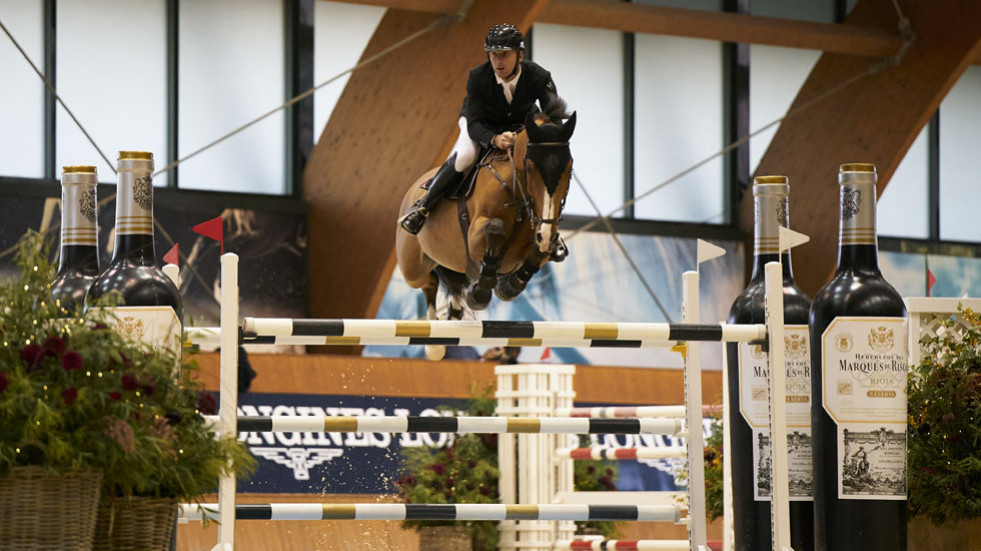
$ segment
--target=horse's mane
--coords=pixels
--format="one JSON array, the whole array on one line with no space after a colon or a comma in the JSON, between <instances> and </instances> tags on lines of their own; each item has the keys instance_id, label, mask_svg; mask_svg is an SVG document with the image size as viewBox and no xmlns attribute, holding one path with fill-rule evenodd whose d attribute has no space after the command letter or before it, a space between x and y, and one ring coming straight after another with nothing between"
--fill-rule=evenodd
<instances>
[{"instance_id":1,"label":"horse's mane","mask_svg":"<svg viewBox=\"0 0 981 551\"><path fill-rule=\"evenodd\" d=\"M535 122L540 125L547 124L559 124L561 120L569 118L569 114L567 111L567 104L562 98L558 98L543 107L543 112L535 114Z\"/></svg>"}]
</instances>

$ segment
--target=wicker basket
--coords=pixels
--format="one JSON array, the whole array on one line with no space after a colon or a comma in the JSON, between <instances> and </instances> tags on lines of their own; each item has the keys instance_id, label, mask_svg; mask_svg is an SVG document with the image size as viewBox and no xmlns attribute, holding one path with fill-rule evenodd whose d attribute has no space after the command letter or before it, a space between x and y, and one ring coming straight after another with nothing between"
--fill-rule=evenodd
<instances>
[{"instance_id":1,"label":"wicker basket","mask_svg":"<svg viewBox=\"0 0 981 551\"><path fill-rule=\"evenodd\" d=\"M178 509L178 504L175 498L160 499L141 497L128 497L115 499L103 498L99 505L93 549L97 551L126 550L155 550L168 551L173 537Z\"/></svg>"},{"instance_id":2,"label":"wicker basket","mask_svg":"<svg viewBox=\"0 0 981 551\"><path fill-rule=\"evenodd\" d=\"M419 551L471 551L472 547L472 542L471 529L466 526L427 526L418 528L420 542Z\"/></svg>"},{"instance_id":3,"label":"wicker basket","mask_svg":"<svg viewBox=\"0 0 981 551\"><path fill-rule=\"evenodd\" d=\"M14 467L6 476L0 477L0 550L32 551L37 550L88 550L92 548L94 530L102 473L98 470L82 470L63 475L53 475L38 467Z\"/></svg>"}]
</instances>

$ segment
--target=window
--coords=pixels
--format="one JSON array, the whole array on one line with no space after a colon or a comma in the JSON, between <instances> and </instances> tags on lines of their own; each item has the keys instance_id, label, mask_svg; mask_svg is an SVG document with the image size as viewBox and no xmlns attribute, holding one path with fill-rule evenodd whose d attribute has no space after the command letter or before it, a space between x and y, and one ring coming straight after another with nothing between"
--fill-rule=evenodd
<instances>
[{"instance_id":1,"label":"window","mask_svg":"<svg viewBox=\"0 0 981 551\"><path fill-rule=\"evenodd\" d=\"M940 240L981 242L981 234L976 221L981 208L981 197L978 193L978 180L981 169L978 153L981 149L981 100L981 67L970 66L941 103L940 115Z\"/></svg>"},{"instance_id":2,"label":"window","mask_svg":"<svg viewBox=\"0 0 981 551\"><path fill-rule=\"evenodd\" d=\"M353 67L359 62L363 52L385 12L385 8L324 1L317 1L315 5L314 62L314 85L318 85L344 71ZM316 92L314 96L314 140L318 140L328 122L335 105L350 77L349 73Z\"/></svg>"},{"instance_id":3,"label":"window","mask_svg":"<svg viewBox=\"0 0 981 551\"><path fill-rule=\"evenodd\" d=\"M877 204L877 226L879 234L898 237L929 238L929 158L928 143L929 125L926 125L914 142L892 177Z\"/></svg>"},{"instance_id":4,"label":"window","mask_svg":"<svg viewBox=\"0 0 981 551\"><path fill-rule=\"evenodd\" d=\"M0 175L34 178L44 177L44 85L19 51L15 48L6 35L2 34L0 38L0 65L3 75L3 84L0 88L0 152ZM39 69L44 71L43 21L42 3L19 0L0 0L0 12L4 24Z\"/></svg>"},{"instance_id":5,"label":"window","mask_svg":"<svg viewBox=\"0 0 981 551\"><path fill-rule=\"evenodd\" d=\"M57 4L57 86L59 94L112 164L107 164L61 106L57 107L56 153L57 175L65 165L96 165L101 182L115 182L114 168L118 150L136 150L153 152L158 169L166 164L166 67L165 0L150 0L139 2L120 2L116 0L59 0ZM157 185L166 185L167 175L162 175L153 182Z\"/></svg>"},{"instance_id":6,"label":"window","mask_svg":"<svg viewBox=\"0 0 981 551\"><path fill-rule=\"evenodd\" d=\"M687 38L637 34L635 61L635 118L634 137L635 196L641 195L675 175L723 149L723 94L722 47L719 42ZM723 160L721 156L639 201L634 205L636 218L698 222L722 222L724 188Z\"/></svg>"},{"instance_id":7,"label":"window","mask_svg":"<svg viewBox=\"0 0 981 551\"><path fill-rule=\"evenodd\" d=\"M284 3L264 0L181 0L180 7L179 118L178 125L180 158L188 154L276 107L284 103ZM184 189L203 189L273 194L285 193L285 114L281 111L180 165L180 187Z\"/></svg>"},{"instance_id":8,"label":"window","mask_svg":"<svg viewBox=\"0 0 981 551\"><path fill-rule=\"evenodd\" d=\"M624 200L623 47L622 34L614 31L545 24L536 24L532 38L534 60L551 72L559 95L567 101L570 110L578 110L576 130L571 142L575 174L604 215L622 205ZM580 187L573 180L564 212L568 214L597 215L595 210Z\"/></svg>"}]
</instances>

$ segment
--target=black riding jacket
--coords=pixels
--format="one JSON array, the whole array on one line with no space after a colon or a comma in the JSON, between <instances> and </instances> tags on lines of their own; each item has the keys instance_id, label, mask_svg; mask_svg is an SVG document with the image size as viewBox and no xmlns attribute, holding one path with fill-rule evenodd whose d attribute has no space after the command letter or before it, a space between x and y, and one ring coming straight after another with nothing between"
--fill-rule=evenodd
<instances>
[{"instance_id":1,"label":"black riding jacket","mask_svg":"<svg viewBox=\"0 0 981 551\"><path fill-rule=\"evenodd\" d=\"M471 70L467 82L467 95L460 114L467 119L469 136L483 147L489 147L491 139L498 134L524 124L524 119L529 112L537 112L536 101L546 110L551 103L558 99L556 89L549 72L534 62L525 60L521 62L521 74L512 96L512 103L508 104L501 85L497 83L492 66L489 61Z\"/></svg>"}]
</instances>

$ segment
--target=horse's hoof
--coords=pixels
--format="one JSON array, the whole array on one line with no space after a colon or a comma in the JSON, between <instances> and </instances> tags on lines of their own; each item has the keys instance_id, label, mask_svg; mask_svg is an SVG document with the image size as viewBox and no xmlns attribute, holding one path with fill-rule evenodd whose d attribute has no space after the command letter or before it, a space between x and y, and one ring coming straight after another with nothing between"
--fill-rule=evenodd
<instances>
[{"instance_id":1,"label":"horse's hoof","mask_svg":"<svg viewBox=\"0 0 981 551\"><path fill-rule=\"evenodd\" d=\"M512 301L526 288L527 282L515 277L513 275L501 279L495 289L496 296L503 301Z\"/></svg>"},{"instance_id":2,"label":"horse's hoof","mask_svg":"<svg viewBox=\"0 0 981 551\"><path fill-rule=\"evenodd\" d=\"M427 358L432 361L438 361L442 360L445 355L446 351L446 346L440 345L425 345L425 353Z\"/></svg>"},{"instance_id":3,"label":"horse's hoof","mask_svg":"<svg viewBox=\"0 0 981 551\"><path fill-rule=\"evenodd\" d=\"M492 296L492 291L489 289L481 287L476 287L471 289L467 296L467 306L473 310L483 310L487 308Z\"/></svg>"}]
</instances>

